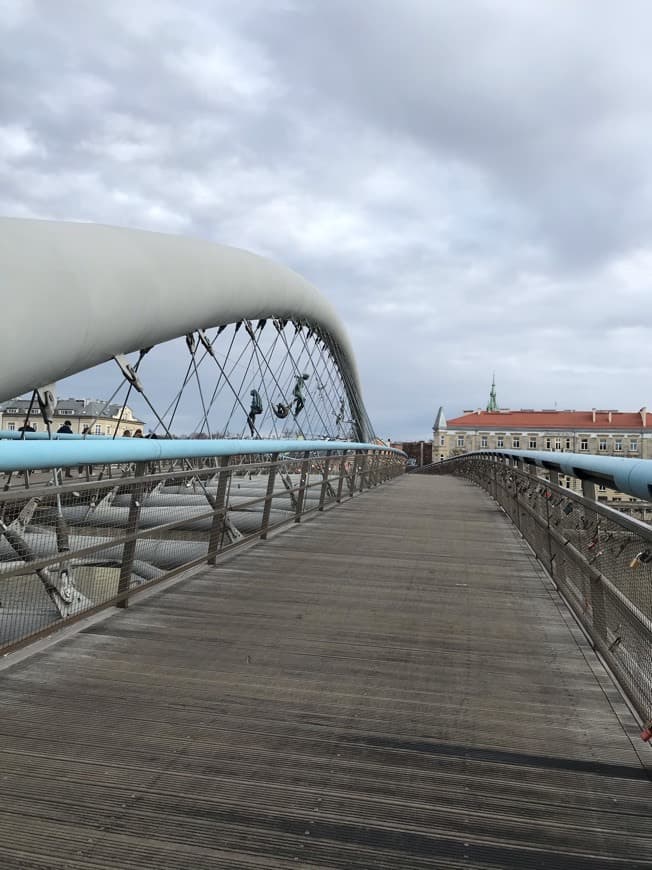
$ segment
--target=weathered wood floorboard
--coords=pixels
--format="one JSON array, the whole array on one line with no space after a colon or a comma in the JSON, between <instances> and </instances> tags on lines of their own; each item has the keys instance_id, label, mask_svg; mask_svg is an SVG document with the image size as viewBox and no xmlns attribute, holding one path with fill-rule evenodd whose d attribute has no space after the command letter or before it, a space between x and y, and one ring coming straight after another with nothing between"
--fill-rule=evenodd
<instances>
[{"instance_id":1,"label":"weathered wood floorboard","mask_svg":"<svg viewBox=\"0 0 652 870\"><path fill-rule=\"evenodd\" d=\"M431 868L648 868L652 866L651 784L631 742L638 739L635 724L533 558L506 519L481 490L452 478L407 477L344 505L108 619L0 673L0 866L5 870L48 868Z\"/></svg>"}]
</instances>

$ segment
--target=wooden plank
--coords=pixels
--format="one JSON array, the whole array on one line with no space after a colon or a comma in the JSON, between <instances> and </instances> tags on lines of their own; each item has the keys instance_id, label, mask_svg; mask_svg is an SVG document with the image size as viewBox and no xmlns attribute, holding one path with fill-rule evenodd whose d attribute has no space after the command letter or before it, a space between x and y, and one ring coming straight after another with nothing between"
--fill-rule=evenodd
<instances>
[{"instance_id":1,"label":"wooden plank","mask_svg":"<svg viewBox=\"0 0 652 870\"><path fill-rule=\"evenodd\" d=\"M4 794L0 812L0 864L3 868L368 868L644 868L652 865L652 837L649 821L651 784L632 743L638 730L534 559L505 517L483 492L455 478L410 476L359 497L102 622L0 673L0 748Z\"/></svg>"}]
</instances>

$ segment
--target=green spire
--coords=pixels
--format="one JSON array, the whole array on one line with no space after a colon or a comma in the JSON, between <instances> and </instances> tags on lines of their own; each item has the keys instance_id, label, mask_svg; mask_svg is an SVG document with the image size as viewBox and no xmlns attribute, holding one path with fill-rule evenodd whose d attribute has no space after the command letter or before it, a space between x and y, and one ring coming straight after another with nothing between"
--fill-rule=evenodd
<instances>
[{"instance_id":1,"label":"green spire","mask_svg":"<svg viewBox=\"0 0 652 870\"><path fill-rule=\"evenodd\" d=\"M489 401L486 407L487 412L496 412L498 409L496 398L495 379L495 371L492 378L492 384Z\"/></svg>"}]
</instances>

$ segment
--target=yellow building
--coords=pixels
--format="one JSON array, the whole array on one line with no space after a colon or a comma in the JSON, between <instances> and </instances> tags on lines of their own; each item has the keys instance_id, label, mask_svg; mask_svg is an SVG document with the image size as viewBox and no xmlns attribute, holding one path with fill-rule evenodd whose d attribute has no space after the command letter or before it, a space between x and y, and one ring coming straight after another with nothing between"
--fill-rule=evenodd
<instances>
[{"instance_id":1,"label":"yellow building","mask_svg":"<svg viewBox=\"0 0 652 870\"><path fill-rule=\"evenodd\" d=\"M88 427L91 434L113 436L117 428L117 435L122 436L127 430L132 436L135 430L143 429L144 423L136 417L131 408L117 404L107 404L101 400L67 398L59 400L51 428L54 434L68 420L74 434L81 434ZM19 431L26 421L32 399L13 399L0 404L0 431ZM28 420L35 431L46 432L46 426L41 416L38 406L35 402Z\"/></svg>"}]
</instances>

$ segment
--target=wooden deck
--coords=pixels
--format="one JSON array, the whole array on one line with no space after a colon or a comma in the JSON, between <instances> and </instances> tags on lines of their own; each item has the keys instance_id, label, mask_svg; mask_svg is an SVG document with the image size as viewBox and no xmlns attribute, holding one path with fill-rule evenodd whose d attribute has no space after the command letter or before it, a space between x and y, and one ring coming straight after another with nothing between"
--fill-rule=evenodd
<instances>
[{"instance_id":1,"label":"wooden deck","mask_svg":"<svg viewBox=\"0 0 652 870\"><path fill-rule=\"evenodd\" d=\"M644 760L652 753L639 739L636 724L531 554L487 494L455 478L410 476L364 495L164 591L0 672L0 867L4 870L47 868L312 868L567 868L575 870L652 868L652 788Z\"/></svg>"}]
</instances>

